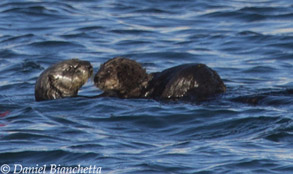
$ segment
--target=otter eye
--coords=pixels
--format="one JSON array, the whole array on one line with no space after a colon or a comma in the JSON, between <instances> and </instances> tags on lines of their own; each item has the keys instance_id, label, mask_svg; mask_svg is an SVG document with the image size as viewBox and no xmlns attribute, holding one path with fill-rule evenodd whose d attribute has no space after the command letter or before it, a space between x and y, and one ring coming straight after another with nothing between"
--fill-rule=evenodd
<instances>
[{"instance_id":1,"label":"otter eye","mask_svg":"<svg viewBox=\"0 0 293 174\"><path fill-rule=\"evenodd\" d=\"M111 74L113 70L111 69L113 68L109 68L107 71L108 74Z\"/></svg>"},{"instance_id":2,"label":"otter eye","mask_svg":"<svg viewBox=\"0 0 293 174\"><path fill-rule=\"evenodd\" d=\"M75 67L71 65L65 70L68 71L72 71L74 68Z\"/></svg>"},{"instance_id":3,"label":"otter eye","mask_svg":"<svg viewBox=\"0 0 293 174\"><path fill-rule=\"evenodd\" d=\"M72 71L78 69L79 66L77 65L71 65L65 70L70 71Z\"/></svg>"}]
</instances>

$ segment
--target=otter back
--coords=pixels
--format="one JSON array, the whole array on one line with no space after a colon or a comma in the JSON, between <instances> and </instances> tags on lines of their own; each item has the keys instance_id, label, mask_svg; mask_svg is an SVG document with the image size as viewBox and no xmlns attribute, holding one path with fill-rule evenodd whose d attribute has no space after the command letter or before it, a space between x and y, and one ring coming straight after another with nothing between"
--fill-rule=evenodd
<instances>
[{"instance_id":1,"label":"otter back","mask_svg":"<svg viewBox=\"0 0 293 174\"><path fill-rule=\"evenodd\" d=\"M220 77L215 71L203 64L185 64L170 68L158 73L154 73L151 81L150 81L145 95L150 98L167 99L171 99L182 98L194 100L202 100L220 93L225 92L226 88L223 82Z\"/></svg>"}]
</instances>

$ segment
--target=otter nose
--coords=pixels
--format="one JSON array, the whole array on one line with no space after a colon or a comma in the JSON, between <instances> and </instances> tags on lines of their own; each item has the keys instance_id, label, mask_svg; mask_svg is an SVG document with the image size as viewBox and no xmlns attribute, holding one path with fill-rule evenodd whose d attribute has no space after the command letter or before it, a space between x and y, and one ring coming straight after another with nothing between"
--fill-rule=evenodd
<instances>
[{"instance_id":1,"label":"otter nose","mask_svg":"<svg viewBox=\"0 0 293 174\"><path fill-rule=\"evenodd\" d=\"M92 69L93 68L92 65L90 65L90 64L86 66L88 69Z\"/></svg>"},{"instance_id":2,"label":"otter nose","mask_svg":"<svg viewBox=\"0 0 293 174\"><path fill-rule=\"evenodd\" d=\"M86 64L86 68L92 73L93 72L93 68L91 64L87 65Z\"/></svg>"},{"instance_id":3,"label":"otter nose","mask_svg":"<svg viewBox=\"0 0 293 174\"><path fill-rule=\"evenodd\" d=\"M94 83L97 84L100 82L100 79L97 73L94 78Z\"/></svg>"}]
</instances>

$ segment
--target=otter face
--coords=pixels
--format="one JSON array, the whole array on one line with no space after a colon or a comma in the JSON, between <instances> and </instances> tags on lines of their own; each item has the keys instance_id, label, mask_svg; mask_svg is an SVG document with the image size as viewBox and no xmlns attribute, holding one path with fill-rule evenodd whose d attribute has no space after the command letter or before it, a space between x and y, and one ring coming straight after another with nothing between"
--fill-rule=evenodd
<instances>
[{"instance_id":1,"label":"otter face","mask_svg":"<svg viewBox=\"0 0 293 174\"><path fill-rule=\"evenodd\" d=\"M143 83L149 78L146 72L139 63L129 59L120 57L117 57L112 59L101 65L101 66L94 79L94 82L97 87L104 91L111 92L116 92L120 96L124 98L132 97L136 97L140 94L142 86L147 84Z\"/></svg>"},{"instance_id":2,"label":"otter face","mask_svg":"<svg viewBox=\"0 0 293 174\"><path fill-rule=\"evenodd\" d=\"M96 86L102 90L106 91L111 90L120 90L123 84L120 83L117 70L119 69L119 61L117 60L112 60L114 61L109 61L102 65L97 73L94 78L94 82Z\"/></svg>"},{"instance_id":3,"label":"otter face","mask_svg":"<svg viewBox=\"0 0 293 174\"><path fill-rule=\"evenodd\" d=\"M88 78L92 75L93 69L90 63L86 61L81 61L76 59L72 59L72 60L65 61L61 63L56 65L55 68L54 73L52 73L48 76L54 81L54 85L58 87L61 87L70 91L78 90L81 86L87 82Z\"/></svg>"},{"instance_id":4,"label":"otter face","mask_svg":"<svg viewBox=\"0 0 293 174\"><path fill-rule=\"evenodd\" d=\"M73 59L69 60L63 61L52 66L45 70L39 77L36 83L35 90L35 97L37 101L44 100L61 98L66 97L71 97L77 95L79 88L86 83L89 78L93 72L93 68L90 63L91 62L86 61L82 61L77 59Z\"/></svg>"}]
</instances>

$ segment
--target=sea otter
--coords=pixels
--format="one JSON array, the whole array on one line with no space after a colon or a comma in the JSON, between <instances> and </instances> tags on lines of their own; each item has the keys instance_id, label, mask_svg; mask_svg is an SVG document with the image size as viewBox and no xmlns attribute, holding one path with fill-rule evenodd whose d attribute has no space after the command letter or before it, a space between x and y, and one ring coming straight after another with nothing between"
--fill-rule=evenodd
<instances>
[{"instance_id":1,"label":"sea otter","mask_svg":"<svg viewBox=\"0 0 293 174\"><path fill-rule=\"evenodd\" d=\"M36 82L35 89L35 97L36 101L56 99L67 97L71 97L76 96L80 87L85 84L93 72L93 68L90 62L76 59L72 59L70 60L66 60L58 63L46 69L39 77Z\"/></svg>"},{"instance_id":2,"label":"sea otter","mask_svg":"<svg viewBox=\"0 0 293 174\"><path fill-rule=\"evenodd\" d=\"M133 60L121 57L116 57L101 65L99 70L94 77L94 82L97 87L104 91L103 96L113 96L123 98L140 98L163 99L184 99L200 101L216 95L225 92L226 87L218 74L214 70L203 64L184 64L167 69L161 72L147 74L140 64Z\"/></svg>"},{"instance_id":3,"label":"sea otter","mask_svg":"<svg viewBox=\"0 0 293 174\"><path fill-rule=\"evenodd\" d=\"M121 57L117 57L112 59L101 65L100 69L96 74L94 78L94 82L97 87L104 91L105 91L104 96L114 96L122 98L137 98L141 97L142 93L146 88L151 77L151 76L147 74L145 69L143 69L141 65L135 61L125 58Z\"/></svg>"}]
</instances>

